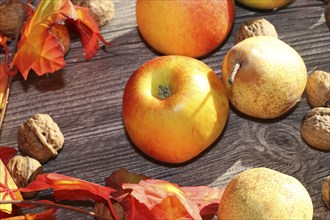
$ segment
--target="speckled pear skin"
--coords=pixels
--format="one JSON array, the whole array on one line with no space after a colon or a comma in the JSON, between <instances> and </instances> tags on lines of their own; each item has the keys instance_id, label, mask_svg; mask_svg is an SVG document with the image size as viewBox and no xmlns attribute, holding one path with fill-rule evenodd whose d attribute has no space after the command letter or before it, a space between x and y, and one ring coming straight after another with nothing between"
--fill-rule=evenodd
<instances>
[{"instance_id":1,"label":"speckled pear skin","mask_svg":"<svg viewBox=\"0 0 330 220\"><path fill-rule=\"evenodd\" d=\"M295 178L271 169L261 167L263 168L254 168L244 171L233 178L226 188L219 205L218 213L218 217L220 220L227 219L304 219L313 219L313 205L309 194L303 185Z\"/></svg>"}]
</instances>

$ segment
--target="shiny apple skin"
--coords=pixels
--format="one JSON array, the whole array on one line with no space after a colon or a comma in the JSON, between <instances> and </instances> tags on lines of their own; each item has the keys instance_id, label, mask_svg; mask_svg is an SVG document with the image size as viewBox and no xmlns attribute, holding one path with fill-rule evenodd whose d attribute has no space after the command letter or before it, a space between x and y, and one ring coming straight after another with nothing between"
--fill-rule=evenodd
<instances>
[{"instance_id":1,"label":"shiny apple skin","mask_svg":"<svg viewBox=\"0 0 330 220\"><path fill-rule=\"evenodd\" d=\"M129 136L135 145L146 154L155 159L167 163L180 163L185 162L195 157L207 148L217 139L224 129L228 116L229 108L228 99L223 85L220 79L209 66L198 60L188 57L171 55L173 56L161 56L147 62L138 68L129 79L126 85L123 96L123 118L126 130ZM171 89L171 95L164 99L161 99L158 94L159 90L159 85L166 86Z\"/></svg>"},{"instance_id":2,"label":"shiny apple skin","mask_svg":"<svg viewBox=\"0 0 330 220\"><path fill-rule=\"evenodd\" d=\"M181 55L193 57L201 57L209 53L219 46L227 37L233 24L234 18L234 2L231 0L191 0L167 0L163 1L155 0L137 0L136 7L136 17L139 30L142 36L151 47L163 54L172 55Z\"/></svg>"}]
</instances>

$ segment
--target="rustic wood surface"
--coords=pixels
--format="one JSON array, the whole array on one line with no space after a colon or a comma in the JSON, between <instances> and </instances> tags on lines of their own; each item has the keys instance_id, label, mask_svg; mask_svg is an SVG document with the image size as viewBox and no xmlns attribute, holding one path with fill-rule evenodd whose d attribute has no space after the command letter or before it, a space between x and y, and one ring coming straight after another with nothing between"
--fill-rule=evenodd
<instances>
[{"instance_id":1,"label":"rustic wood surface","mask_svg":"<svg viewBox=\"0 0 330 220\"><path fill-rule=\"evenodd\" d=\"M115 17L108 25L102 28L102 33L105 39L112 42L112 46L105 48L101 47L96 56L89 61L85 61L80 43L77 38L72 39L71 49L66 57L67 67L55 73L39 77L31 72L27 80L18 75L13 79L8 107L3 126L0 132L0 145L17 148L17 127L32 115L38 113L48 113L57 122L65 137L65 145L57 157L44 165L44 172L55 172L102 184L111 173L123 167L134 173L141 173L151 177L171 181L183 186L205 185L223 187L237 174L246 169L253 167L268 167L293 176L300 180L310 193L314 206L314 219L330 219L330 212L321 201L321 180L330 174L330 153L323 152L310 148L301 138L299 129L301 119L310 108L304 94L300 103L286 115L276 120L269 121L252 119L241 114L232 108L225 130L215 143L199 156L188 163L177 165L169 165L158 162L146 156L136 149L125 132L122 117L122 96L125 85L129 77L141 64L160 55L149 47L144 41L138 31L135 15L135 0L115 0ZM264 17L274 24L281 39L297 50L305 61L309 73L316 69L330 72L330 33L325 23L323 15L325 4L322 0L296 0L292 5L277 11L255 11L236 4L235 23L228 39L216 50L201 60L210 66L221 77L221 63L225 54L234 44L234 34L241 23L252 17ZM58 219L91 219L84 215L60 209L56 215ZM47 197L47 193L40 193L39 198Z\"/></svg>"}]
</instances>

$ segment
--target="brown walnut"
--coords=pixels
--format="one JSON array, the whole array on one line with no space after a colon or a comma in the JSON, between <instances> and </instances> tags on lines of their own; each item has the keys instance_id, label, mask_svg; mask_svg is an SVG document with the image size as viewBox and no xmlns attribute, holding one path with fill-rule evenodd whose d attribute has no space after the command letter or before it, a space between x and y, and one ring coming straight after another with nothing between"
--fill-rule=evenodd
<instances>
[{"instance_id":1,"label":"brown walnut","mask_svg":"<svg viewBox=\"0 0 330 220\"><path fill-rule=\"evenodd\" d=\"M12 0L14 1L5 0L7 1L3 1L0 5L0 32L6 36L13 37L14 37L19 30L22 17L24 14L25 7L23 3L17 0L18 1Z\"/></svg>"},{"instance_id":2,"label":"brown walnut","mask_svg":"<svg viewBox=\"0 0 330 220\"><path fill-rule=\"evenodd\" d=\"M324 71L316 70L310 74L307 80L306 89L306 96L307 100L312 107L325 107L327 104L327 102L330 102L330 73Z\"/></svg>"},{"instance_id":3,"label":"brown walnut","mask_svg":"<svg viewBox=\"0 0 330 220\"><path fill-rule=\"evenodd\" d=\"M324 202L328 209L330 209L330 176L328 176L323 180L322 185L322 198Z\"/></svg>"},{"instance_id":4,"label":"brown walnut","mask_svg":"<svg viewBox=\"0 0 330 220\"><path fill-rule=\"evenodd\" d=\"M310 145L315 148L322 150L330 151L330 108L321 107L317 107L309 111L304 117L302 121L300 130L301 132L302 138Z\"/></svg>"},{"instance_id":5,"label":"brown walnut","mask_svg":"<svg viewBox=\"0 0 330 220\"><path fill-rule=\"evenodd\" d=\"M267 20L263 18L254 18L247 21L242 24L241 25L235 36L235 42L236 44L245 39L250 37L257 36L272 36L278 38L278 35L274 25Z\"/></svg>"},{"instance_id":6,"label":"brown walnut","mask_svg":"<svg viewBox=\"0 0 330 220\"><path fill-rule=\"evenodd\" d=\"M115 10L113 1L111 0L72 0L72 3L76 5L85 7L89 8L91 16L98 26L99 28L105 25L109 22L110 22L114 15Z\"/></svg>"},{"instance_id":7,"label":"brown walnut","mask_svg":"<svg viewBox=\"0 0 330 220\"><path fill-rule=\"evenodd\" d=\"M39 162L44 163L52 157L56 157L59 150L63 147L64 141L64 137L58 126L49 115L45 114L35 114L24 123L19 126L18 133L18 147L20 151L38 160Z\"/></svg>"},{"instance_id":8,"label":"brown walnut","mask_svg":"<svg viewBox=\"0 0 330 220\"><path fill-rule=\"evenodd\" d=\"M25 187L36 178L38 174L42 173L43 169L41 164L36 160L30 157L18 155L9 160L7 164L7 168L13 179L17 187ZM28 198L34 197L33 196L37 193L35 192L27 193L22 193L23 197Z\"/></svg>"}]
</instances>

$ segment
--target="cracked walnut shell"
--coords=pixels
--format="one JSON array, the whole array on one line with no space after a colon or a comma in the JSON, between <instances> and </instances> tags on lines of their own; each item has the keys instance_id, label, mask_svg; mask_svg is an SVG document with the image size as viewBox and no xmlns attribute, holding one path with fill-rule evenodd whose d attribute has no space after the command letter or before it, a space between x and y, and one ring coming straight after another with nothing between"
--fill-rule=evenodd
<instances>
[{"instance_id":1,"label":"cracked walnut shell","mask_svg":"<svg viewBox=\"0 0 330 220\"><path fill-rule=\"evenodd\" d=\"M115 10L113 1L111 0L72 0L72 3L76 5L85 7L89 8L90 14L91 16L98 26L100 28L104 26L109 22L111 21L114 15Z\"/></svg>"},{"instance_id":2,"label":"cracked walnut shell","mask_svg":"<svg viewBox=\"0 0 330 220\"><path fill-rule=\"evenodd\" d=\"M236 44L242 41L247 38L257 36L270 36L278 38L278 35L274 25L267 20L263 18L254 18L247 21L242 24L241 25L235 36L235 42Z\"/></svg>"},{"instance_id":3,"label":"cracked walnut shell","mask_svg":"<svg viewBox=\"0 0 330 220\"><path fill-rule=\"evenodd\" d=\"M25 187L30 183L36 178L38 174L42 173L43 171L42 165L37 160L27 156L22 156L18 155L12 158L11 158L7 164L7 168L14 181L18 188L19 187ZM26 193L22 193L23 197L25 198L29 198L33 197L36 193L37 192L30 192Z\"/></svg>"},{"instance_id":4,"label":"cracked walnut shell","mask_svg":"<svg viewBox=\"0 0 330 220\"><path fill-rule=\"evenodd\" d=\"M300 129L302 138L310 145L316 148L321 150L330 151L330 108L321 107L317 107L309 111L304 117L301 124L301 128Z\"/></svg>"},{"instance_id":5,"label":"cracked walnut shell","mask_svg":"<svg viewBox=\"0 0 330 220\"><path fill-rule=\"evenodd\" d=\"M18 147L20 151L38 160L39 162L44 163L52 157L56 157L59 150L63 147L64 141L64 137L58 126L49 115L45 114L35 114L24 123L19 126L18 133Z\"/></svg>"}]
</instances>

